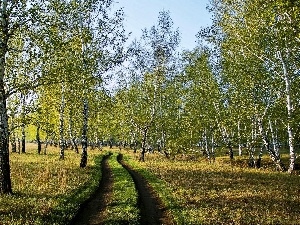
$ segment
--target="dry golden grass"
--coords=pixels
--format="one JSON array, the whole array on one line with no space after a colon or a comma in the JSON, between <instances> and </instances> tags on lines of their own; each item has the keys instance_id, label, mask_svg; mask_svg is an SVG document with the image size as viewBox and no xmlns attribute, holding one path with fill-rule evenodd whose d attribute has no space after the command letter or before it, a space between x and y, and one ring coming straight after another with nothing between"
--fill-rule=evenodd
<instances>
[{"instance_id":1,"label":"dry golden grass","mask_svg":"<svg viewBox=\"0 0 300 225\"><path fill-rule=\"evenodd\" d=\"M77 154L70 150L66 150L65 155L65 160L59 160L59 148L49 147L46 155L37 155L36 144L27 144L26 154L22 154L14 153L10 155L12 185L14 194L11 196L0 196L0 224L23 224L66 224L72 217L78 208L80 202L87 198L95 188L101 176L100 169L101 153L96 150L89 152L88 166L82 170L79 166L80 160L80 154Z\"/></svg>"},{"instance_id":2,"label":"dry golden grass","mask_svg":"<svg viewBox=\"0 0 300 225\"><path fill-rule=\"evenodd\" d=\"M258 169L252 169L232 164L222 158L217 159L216 163L210 164L205 160L190 161L184 160L167 160L162 156L154 154L155 155L147 155L145 163L139 163L129 160L133 164L142 169L151 171L160 179L164 181L166 186L169 190L170 198L174 199L174 204L167 204L171 207L178 224L300 224L300 180L298 175L292 175L277 172L270 168ZM132 160L138 157L131 154ZM159 188L157 188L158 193L163 191Z\"/></svg>"}]
</instances>

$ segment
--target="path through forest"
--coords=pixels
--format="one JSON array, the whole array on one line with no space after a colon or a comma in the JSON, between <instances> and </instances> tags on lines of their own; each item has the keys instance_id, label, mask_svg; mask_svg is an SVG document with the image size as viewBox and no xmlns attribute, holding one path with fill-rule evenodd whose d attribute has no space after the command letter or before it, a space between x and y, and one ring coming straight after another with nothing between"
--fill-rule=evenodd
<instances>
[{"instance_id":1,"label":"path through forest","mask_svg":"<svg viewBox=\"0 0 300 225\"><path fill-rule=\"evenodd\" d=\"M73 219L69 225L96 225L105 224L105 216L104 212L107 205L110 204L111 198L113 191L112 189L113 185L113 176L107 160L112 155L106 155L103 159L101 164L102 172L102 178L97 189L96 193L86 202L82 204L78 213ZM117 158L119 163L129 172L133 179L139 196L138 205L140 209L140 213L141 217L140 224L147 225L162 225L160 224L168 225L173 224L172 219L166 212L166 210L158 196L151 187L145 179L138 172L134 170L122 160L123 157L120 153Z\"/></svg>"},{"instance_id":2,"label":"path through forest","mask_svg":"<svg viewBox=\"0 0 300 225\"><path fill-rule=\"evenodd\" d=\"M110 154L103 157L101 164L102 176L99 186L96 191L89 200L82 204L77 215L73 219L69 225L97 225L104 224L104 220L105 218L104 214L106 206L109 204L111 197L112 193L113 179L112 172L108 164L108 160L111 155Z\"/></svg>"},{"instance_id":3,"label":"path through forest","mask_svg":"<svg viewBox=\"0 0 300 225\"><path fill-rule=\"evenodd\" d=\"M122 160L123 157L120 153L118 156L118 162L129 172L133 179L135 183L136 188L138 192L139 200L138 204L140 209L141 219L140 224L145 225L161 225L159 224L169 225L173 224L172 219L167 213L165 208L161 200L143 176L141 176L138 172L134 170Z\"/></svg>"}]
</instances>

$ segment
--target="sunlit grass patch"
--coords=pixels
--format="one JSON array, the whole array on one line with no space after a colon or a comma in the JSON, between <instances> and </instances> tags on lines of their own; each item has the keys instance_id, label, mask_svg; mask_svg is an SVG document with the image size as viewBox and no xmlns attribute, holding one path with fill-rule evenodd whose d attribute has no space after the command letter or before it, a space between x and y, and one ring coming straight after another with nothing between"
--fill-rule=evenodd
<instances>
[{"instance_id":1,"label":"sunlit grass patch","mask_svg":"<svg viewBox=\"0 0 300 225\"><path fill-rule=\"evenodd\" d=\"M157 181L158 187L154 189L162 196L172 194L170 198L174 198L175 204L179 204L179 209L173 206L172 212L178 224L298 224L300 220L300 183L299 176L277 172L273 169L252 169L231 164L217 159L215 164L210 164L205 160L192 161L176 160L169 160L161 156L155 154L151 155L147 155L145 163L136 162L132 153L129 162L146 173L152 172L158 178L164 181L160 188L161 182ZM154 188L156 183L152 181L151 174L146 176L150 181ZM164 186L166 186L171 190L166 193ZM172 206L167 203L166 205L169 210Z\"/></svg>"},{"instance_id":2,"label":"sunlit grass patch","mask_svg":"<svg viewBox=\"0 0 300 225\"><path fill-rule=\"evenodd\" d=\"M112 170L114 182L113 183L113 188L112 199L105 212L106 218L105 224L139 224L139 217L140 219L139 211L137 203L138 197L133 180L129 173L118 163L116 157L116 152L115 154L109 158L109 164Z\"/></svg>"},{"instance_id":3,"label":"sunlit grass patch","mask_svg":"<svg viewBox=\"0 0 300 225\"><path fill-rule=\"evenodd\" d=\"M58 148L49 148L47 155L37 155L36 146L32 144L27 144L26 154L19 154L15 153L10 155L11 167L11 176L14 195L10 196L0 196L0 218L1 224L63 224L67 224L77 211L81 202L88 198L95 189L101 177L100 164L103 155L97 151L89 151L88 166L83 169L79 167L80 159L80 154L77 154L70 150L66 150L65 155L65 160L59 160L59 152Z\"/></svg>"},{"instance_id":4,"label":"sunlit grass patch","mask_svg":"<svg viewBox=\"0 0 300 225\"><path fill-rule=\"evenodd\" d=\"M248 167L249 169L249 157L248 152L244 149L242 156L238 156L238 150L234 148L234 160L230 160L228 155L227 157L223 148L217 155L219 155L217 158L218 161L226 164L230 164L234 166L241 167ZM278 169L275 164L271 159L267 152L263 151L260 170L277 171L278 171ZM281 160L284 165L285 165L286 169L289 167L290 162L290 158L289 149L283 148L281 149L280 150ZM295 163L295 169L292 174L299 175L300 175L300 157L297 157ZM258 151L261 149L257 149L255 154L255 158L257 159Z\"/></svg>"},{"instance_id":5,"label":"sunlit grass patch","mask_svg":"<svg viewBox=\"0 0 300 225\"><path fill-rule=\"evenodd\" d=\"M182 215L179 200L175 198L172 194L172 190L168 184L164 181L158 178L155 174L151 173L151 172L144 163L141 163L136 160L134 160L138 158L137 156L132 154L130 155L126 154L128 155L124 155L124 161L130 165L133 169L139 173L144 177L145 177L151 186L159 196L165 206L166 206L167 212L170 216L172 219L173 217L176 222L182 221ZM149 157L148 155L147 158Z\"/></svg>"}]
</instances>

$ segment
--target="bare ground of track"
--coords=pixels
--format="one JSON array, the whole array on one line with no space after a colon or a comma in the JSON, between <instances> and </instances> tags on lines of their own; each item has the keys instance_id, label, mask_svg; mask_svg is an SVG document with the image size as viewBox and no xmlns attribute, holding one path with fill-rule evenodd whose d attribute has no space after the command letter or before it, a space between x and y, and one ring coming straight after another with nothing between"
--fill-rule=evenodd
<instances>
[{"instance_id":1,"label":"bare ground of track","mask_svg":"<svg viewBox=\"0 0 300 225\"><path fill-rule=\"evenodd\" d=\"M109 204L112 194L113 180L112 172L109 166L107 161L110 155L105 155L101 163L102 177L100 181L99 186L96 191L87 202L83 203L80 208L76 216L71 221L70 225L97 225L104 224L105 216L104 214L106 206Z\"/></svg>"},{"instance_id":2,"label":"bare ground of track","mask_svg":"<svg viewBox=\"0 0 300 225\"><path fill-rule=\"evenodd\" d=\"M138 192L139 200L138 204L140 209L141 219L140 224L145 225L170 225L174 223L170 215L168 215L166 209L161 200L143 176L133 169L122 160L123 157L120 153L118 156L118 162L129 172L133 179Z\"/></svg>"},{"instance_id":3,"label":"bare ground of track","mask_svg":"<svg viewBox=\"0 0 300 225\"><path fill-rule=\"evenodd\" d=\"M105 210L107 206L111 201L113 182L113 177L112 172L109 166L107 161L110 156L109 154L103 158L101 165L102 173L102 177L96 192L88 201L82 204L76 216L71 221L70 225L98 225L105 224ZM170 225L174 223L170 215L168 215L166 209L158 196L143 176L133 169L122 160L122 156L120 153L118 156L118 161L129 173L132 177L136 187L139 196L138 201L138 205L140 209L140 224L145 225Z\"/></svg>"}]
</instances>

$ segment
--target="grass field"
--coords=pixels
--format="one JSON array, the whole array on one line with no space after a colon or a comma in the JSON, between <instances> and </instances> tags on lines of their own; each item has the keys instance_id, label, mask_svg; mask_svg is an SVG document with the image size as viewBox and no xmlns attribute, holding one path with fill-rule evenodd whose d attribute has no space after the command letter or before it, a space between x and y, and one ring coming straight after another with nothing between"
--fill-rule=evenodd
<instances>
[{"instance_id":1,"label":"grass field","mask_svg":"<svg viewBox=\"0 0 300 225\"><path fill-rule=\"evenodd\" d=\"M157 154L147 155L145 164L137 162L137 156L133 154L129 154L126 158L128 162L145 175L152 185L162 198L178 224L300 224L300 182L299 175L292 175L277 172L272 168L252 169L242 166L243 158L238 158L236 163L230 163L226 158L218 158L214 164L209 164L205 159L193 161L179 160L168 160ZM267 165L271 163L266 160Z\"/></svg>"},{"instance_id":2,"label":"grass field","mask_svg":"<svg viewBox=\"0 0 300 225\"><path fill-rule=\"evenodd\" d=\"M267 156L264 157L262 169L251 169L246 167L246 157L237 157L232 162L226 157L217 157L216 162L210 164L204 158L178 157L174 160L170 160L159 154L147 154L145 163L138 162L138 154L123 150L124 160L146 178L165 204L168 214L172 216L177 224L299 224L300 218L300 182L299 173L290 174L277 172ZM27 154L10 154L12 183L14 195L8 196L0 196L0 225L12 225L41 224L54 225L67 224L77 211L81 202L88 198L95 189L101 177L100 164L102 157L109 152L96 150L89 151L88 166L83 169L79 168L80 155L68 150L65 154L65 160L59 160L59 148L49 148L47 155L38 155L34 144L27 144ZM108 161L113 173L113 186L112 201L108 206L105 213L107 223L112 224L127 216L132 224L138 224L139 217L137 205L137 196L132 179L126 170L117 162L116 157L119 150L112 150L113 154ZM283 154L283 158L286 163L289 157Z\"/></svg>"},{"instance_id":3,"label":"grass field","mask_svg":"<svg viewBox=\"0 0 300 225\"><path fill-rule=\"evenodd\" d=\"M79 203L88 198L95 189L101 176L100 167L100 162L102 158L102 154L96 150L89 152L88 166L83 169L79 167L80 159L80 154L77 154L70 150L65 151L65 160L59 160L59 152L58 148L48 148L47 155L38 155L36 145L32 144L27 144L26 154L19 154L15 153L10 155L11 167L11 174L13 190L14 194L10 196L0 196L0 224L4 225L49 224L60 224L65 225L75 214L79 207Z\"/></svg>"}]
</instances>

